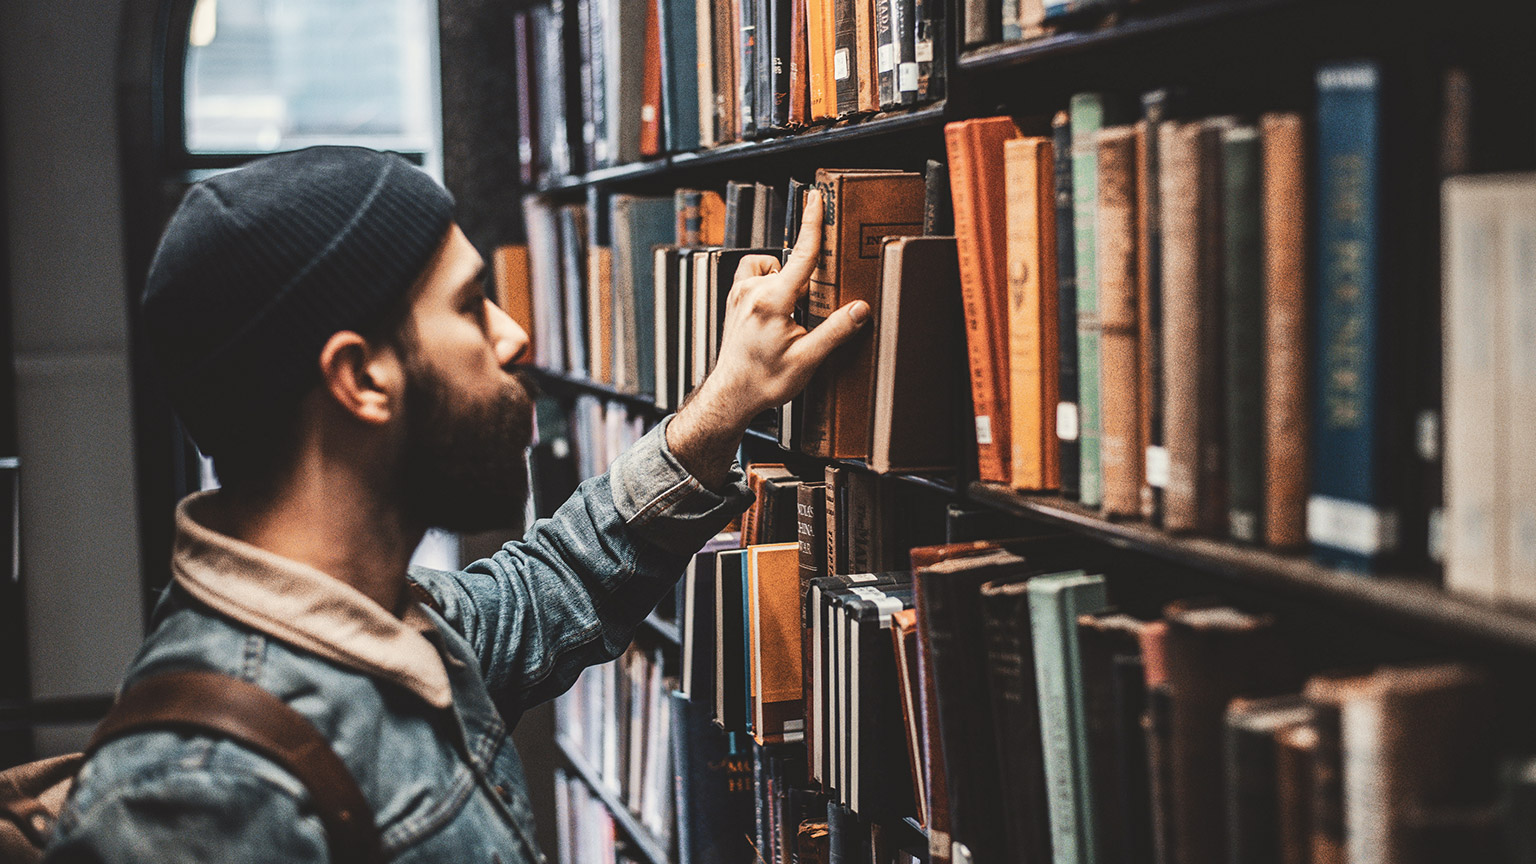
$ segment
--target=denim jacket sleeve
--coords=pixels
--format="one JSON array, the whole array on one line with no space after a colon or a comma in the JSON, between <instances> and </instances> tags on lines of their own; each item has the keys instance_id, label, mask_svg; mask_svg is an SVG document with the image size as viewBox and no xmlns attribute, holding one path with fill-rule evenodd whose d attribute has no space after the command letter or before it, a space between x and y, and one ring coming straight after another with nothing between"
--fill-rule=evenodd
<instances>
[{"instance_id":1,"label":"denim jacket sleeve","mask_svg":"<svg viewBox=\"0 0 1536 864\"><path fill-rule=\"evenodd\" d=\"M681 466L667 446L665 435L670 416L615 461L608 474L587 480L551 518L535 522L523 540L506 543L497 553L452 573L414 568L410 577L438 599L444 619L467 639L476 654L488 688L511 717L568 689L584 667L618 657L629 644L635 628L676 581L692 554L753 500L738 464L733 466L729 486L722 495L707 489Z\"/></svg>"}]
</instances>

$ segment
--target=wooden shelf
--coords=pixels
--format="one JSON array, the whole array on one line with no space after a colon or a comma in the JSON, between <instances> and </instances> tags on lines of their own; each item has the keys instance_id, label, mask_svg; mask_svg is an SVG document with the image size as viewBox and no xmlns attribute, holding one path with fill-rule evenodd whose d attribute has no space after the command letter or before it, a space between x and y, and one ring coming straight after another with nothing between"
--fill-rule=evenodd
<instances>
[{"instance_id":1,"label":"wooden shelf","mask_svg":"<svg viewBox=\"0 0 1536 864\"><path fill-rule=\"evenodd\" d=\"M602 783L596 771L565 736L557 733L555 737L556 747L569 767L603 804L610 813L621 834L627 838L635 850L649 864L672 864L667 848L649 831L618 797Z\"/></svg>"},{"instance_id":2,"label":"wooden shelf","mask_svg":"<svg viewBox=\"0 0 1536 864\"><path fill-rule=\"evenodd\" d=\"M1191 28L1235 20L1268 12L1309 5L1306 0L1206 0L1200 4L1145 17L1127 16L1116 22L1090 29L1066 30L1030 40L999 43L963 52L957 63L957 68L966 73L992 71L1015 67L1048 58L1077 53L1166 33L1185 32Z\"/></svg>"},{"instance_id":3,"label":"wooden shelf","mask_svg":"<svg viewBox=\"0 0 1536 864\"><path fill-rule=\"evenodd\" d=\"M926 105L850 118L833 123L809 127L801 131L770 138L728 144L713 148L661 157L643 162L600 169L581 175L555 179L539 185L538 193L561 193L591 186L627 182L671 173L739 164L781 154L808 151L941 124L948 119L946 101Z\"/></svg>"},{"instance_id":4,"label":"wooden shelf","mask_svg":"<svg viewBox=\"0 0 1536 864\"><path fill-rule=\"evenodd\" d=\"M1139 521L1109 521L1095 510L1052 495L1022 494L997 484L971 483L967 490L969 499L1024 517L1057 525L1121 548L1141 553L1241 582L1324 601L1333 607L1359 612L1391 623L1407 631L1458 643L1536 653L1536 617L1517 608L1475 601L1445 592L1429 576L1418 574L1363 574L1319 565L1299 554L1284 554L1205 537L1173 535Z\"/></svg>"},{"instance_id":5,"label":"wooden shelf","mask_svg":"<svg viewBox=\"0 0 1536 864\"><path fill-rule=\"evenodd\" d=\"M664 413L657 406L653 398L645 395L619 390L609 385L579 376L532 366L519 367L530 373L543 389L557 395L562 394L583 393L618 402L657 414Z\"/></svg>"}]
</instances>

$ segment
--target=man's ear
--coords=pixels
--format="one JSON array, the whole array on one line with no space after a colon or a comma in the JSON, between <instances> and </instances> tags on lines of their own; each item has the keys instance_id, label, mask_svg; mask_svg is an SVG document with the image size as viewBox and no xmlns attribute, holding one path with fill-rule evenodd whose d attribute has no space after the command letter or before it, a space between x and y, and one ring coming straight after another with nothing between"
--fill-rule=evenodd
<instances>
[{"instance_id":1,"label":"man's ear","mask_svg":"<svg viewBox=\"0 0 1536 864\"><path fill-rule=\"evenodd\" d=\"M357 332L340 330L332 335L321 350L319 362L323 386L337 404L361 422L379 425L389 422L398 411L403 392L404 371L398 354L391 346L371 344Z\"/></svg>"}]
</instances>

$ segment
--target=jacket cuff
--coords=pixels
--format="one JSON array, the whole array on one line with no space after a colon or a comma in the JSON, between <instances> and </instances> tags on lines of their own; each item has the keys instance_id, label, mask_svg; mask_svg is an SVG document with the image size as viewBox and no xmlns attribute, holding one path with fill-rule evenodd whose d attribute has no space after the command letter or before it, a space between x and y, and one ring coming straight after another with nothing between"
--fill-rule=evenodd
<instances>
[{"instance_id":1,"label":"jacket cuff","mask_svg":"<svg viewBox=\"0 0 1536 864\"><path fill-rule=\"evenodd\" d=\"M680 465L666 443L666 429L675 415L670 415L615 460L609 472L609 483L615 508L626 525L640 537L666 550L685 555L692 555L737 515L746 510L754 499L739 463L733 462L723 495L709 490Z\"/></svg>"}]
</instances>

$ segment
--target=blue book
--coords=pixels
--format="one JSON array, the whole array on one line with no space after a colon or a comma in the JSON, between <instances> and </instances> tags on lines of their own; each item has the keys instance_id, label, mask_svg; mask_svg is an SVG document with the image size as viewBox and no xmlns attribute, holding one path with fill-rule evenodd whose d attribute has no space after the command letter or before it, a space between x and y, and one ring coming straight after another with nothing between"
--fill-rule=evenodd
<instances>
[{"instance_id":1,"label":"blue book","mask_svg":"<svg viewBox=\"0 0 1536 864\"><path fill-rule=\"evenodd\" d=\"M1408 220L1382 207L1386 193L1382 130L1383 94L1381 69L1370 61L1323 66L1317 73L1317 284L1313 366L1312 471L1307 524L1314 555L1321 563L1361 570L1377 568L1400 553L1404 480L1413 474L1412 423L1400 385L1394 391L1392 378L1408 378L1409 369L1386 362L1387 334L1395 331L1385 316L1403 313L1404 298L1389 306L1383 287L1383 217ZM1405 298L1415 286L1397 284L1392 292ZM1412 255L1406 243L1397 243L1393 254ZM1406 175L1392 182L1430 182L1424 178Z\"/></svg>"},{"instance_id":2,"label":"blue book","mask_svg":"<svg viewBox=\"0 0 1536 864\"><path fill-rule=\"evenodd\" d=\"M615 194L612 199L611 230L613 245L612 313L614 317L612 354L619 375L614 381L618 389L654 396L656 392L655 247L675 243L675 209L672 197L647 197Z\"/></svg>"},{"instance_id":3,"label":"blue book","mask_svg":"<svg viewBox=\"0 0 1536 864\"><path fill-rule=\"evenodd\" d=\"M697 0L659 0L661 21L663 141L668 152L683 152L695 150L700 146L696 20Z\"/></svg>"},{"instance_id":4,"label":"blue book","mask_svg":"<svg viewBox=\"0 0 1536 864\"><path fill-rule=\"evenodd\" d=\"M753 821L753 791L750 752L742 753L739 745L733 746L732 735L712 726L707 708L674 692L670 695L675 813L687 815L677 820L677 840L678 864L751 864L756 856L748 839Z\"/></svg>"}]
</instances>

